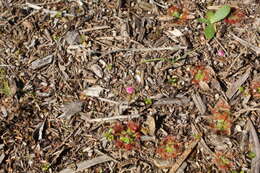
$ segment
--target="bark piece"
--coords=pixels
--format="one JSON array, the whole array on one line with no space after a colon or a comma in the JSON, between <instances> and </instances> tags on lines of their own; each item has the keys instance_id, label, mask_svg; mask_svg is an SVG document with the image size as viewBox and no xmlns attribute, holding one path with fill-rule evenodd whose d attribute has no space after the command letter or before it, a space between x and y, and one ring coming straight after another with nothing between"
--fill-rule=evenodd
<instances>
[{"instance_id":1,"label":"bark piece","mask_svg":"<svg viewBox=\"0 0 260 173\"><path fill-rule=\"evenodd\" d=\"M251 68L252 67L248 68L246 72L234 83L230 86L226 93L226 94L229 99L231 99L239 89L240 86L246 81L249 76L251 72Z\"/></svg>"},{"instance_id":2,"label":"bark piece","mask_svg":"<svg viewBox=\"0 0 260 173\"><path fill-rule=\"evenodd\" d=\"M52 55L50 55L43 58L39 59L38 59L32 62L31 64L31 68L34 70L38 69L47 65L51 63L53 59L54 56Z\"/></svg>"}]
</instances>

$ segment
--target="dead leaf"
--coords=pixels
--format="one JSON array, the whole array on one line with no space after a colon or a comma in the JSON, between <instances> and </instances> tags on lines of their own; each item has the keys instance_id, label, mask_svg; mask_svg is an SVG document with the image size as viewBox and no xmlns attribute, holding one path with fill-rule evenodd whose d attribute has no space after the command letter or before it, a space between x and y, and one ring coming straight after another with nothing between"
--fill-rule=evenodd
<instances>
[{"instance_id":1,"label":"dead leaf","mask_svg":"<svg viewBox=\"0 0 260 173\"><path fill-rule=\"evenodd\" d=\"M34 70L35 70L44 66L46 66L46 65L51 63L53 59L54 56L52 55L50 55L43 58L39 59L38 59L32 62L31 64L31 68Z\"/></svg>"},{"instance_id":2,"label":"dead leaf","mask_svg":"<svg viewBox=\"0 0 260 173\"><path fill-rule=\"evenodd\" d=\"M33 133L33 136L36 141L39 140L39 141L43 139L44 129L45 131L44 127L46 126L46 118L43 122L39 123Z\"/></svg>"},{"instance_id":3,"label":"dead leaf","mask_svg":"<svg viewBox=\"0 0 260 173\"><path fill-rule=\"evenodd\" d=\"M101 92L105 89L99 86L93 86L91 87L90 87L83 91L83 94L87 96L95 97L99 97L101 93Z\"/></svg>"},{"instance_id":4,"label":"dead leaf","mask_svg":"<svg viewBox=\"0 0 260 173\"><path fill-rule=\"evenodd\" d=\"M197 93L193 93L192 96L193 101L201 114L203 115L206 111L206 107L201 98L199 94Z\"/></svg>"},{"instance_id":5,"label":"dead leaf","mask_svg":"<svg viewBox=\"0 0 260 173\"><path fill-rule=\"evenodd\" d=\"M155 121L153 116L148 116L146 122L146 123L148 126L149 130L149 134L153 136L155 132L156 128L156 126Z\"/></svg>"},{"instance_id":6,"label":"dead leaf","mask_svg":"<svg viewBox=\"0 0 260 173\"><path fill-rule=\"evenodd\" d=\"M78 101L76 102L72 102L68 104L64 105L64 107L62 109L63 113L58 117L61 118L70 119L71 117L72 116L77 113L81 111L82 109L82 105L83 103Z\"/></svg>"},{"instance_id":7,"label":"dead leaf","mask_svg":"<svg viewBox=\"0 0 260 173\"><path fill-rule=\"evenodd\" d=\"M90 67L90 68L93 73L100 78L102 78L103 77L103 73L102 69L99 65L95 64Z\"/></svg>"}]
</instances>

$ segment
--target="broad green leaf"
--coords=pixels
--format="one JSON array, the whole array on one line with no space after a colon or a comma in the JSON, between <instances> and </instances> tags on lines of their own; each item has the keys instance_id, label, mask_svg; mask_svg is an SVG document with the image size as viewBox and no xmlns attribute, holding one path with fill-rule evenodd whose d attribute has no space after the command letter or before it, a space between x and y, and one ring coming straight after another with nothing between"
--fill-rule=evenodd
<instances>
[{"instance_id":1,"label":"broad green leaf","mask_svg":"<svg viewBox=\"0 0 260 173\"><path fill-rule=\"evenodd\" d=\"M229 14L231 9L230 6L226 5L223 6L217 10L215 14L211 17L209 19L211 23L214 23L219 21L225 18Z\"/></svg>"},{"instance_id":2,"label":"broad green leaf","mask_svg":"<svg viewBox=\"0 0 260 173\"><path fill-rule=\"evenodd\" d=\"M214 25L212 24L208 24L205 28L204 33L207 39L212 39L214 37L215 33Z\"/></svg>"},{"instance_id":3,"label":"broad green leaf","mask_svg":"<svg viewBox=\"0 0 260 173\"><path fill-rule=\"evenodd\" d=\"M246 155L251 159L252 159L256 157L256 153L252 152L250 152Z\"/></svg>"},{"instance_id":4,"label":"broad green leaf","mask_svg":"<svg viewBox=\"0 0 260 173\"><path fill-rule=\"evenodd\" d=\"M211 22L207 19L205 18L204 18L198 18L197 20L202 23L206 23L207 24Z\"/></svg>"},{"instance_id":5,"label":"broad green leaf","mask_svg":"<svg viewBox=\"0 0 260 173\"><path fill-rule=\"evenodd\" d=\"M206 17L208 20L212 18L213 17L215 13L214 12L210 10L211 11L207 11L206 16Z\"/></svg>"}]
</instances>

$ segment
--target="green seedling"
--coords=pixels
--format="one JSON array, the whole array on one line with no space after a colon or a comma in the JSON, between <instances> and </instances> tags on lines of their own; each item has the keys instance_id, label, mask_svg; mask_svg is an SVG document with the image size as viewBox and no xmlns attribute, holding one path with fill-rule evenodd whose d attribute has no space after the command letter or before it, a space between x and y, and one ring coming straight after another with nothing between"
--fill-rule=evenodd
<instances>
[{"instance_id":1,"label":"green seedling","mask_svg":"<svg viewBox=\"0 0 260 173\"><path fill-rule=\"evenodd\" d=\"M168 81L170 84L175 85L177 84L178 80L178 78L174 77L172 79L171 77Z\"/></svg>"},{"instance_id":2,"label":"green seedling","mask_svg":"<svg viewBox=\"0 0 260 173\"><path fill-rule=\"evenodd\" d=\"M146 105L151 105L153 102L151 98L146 98L145 97L144 102Z\"/></svg>"},{"instance_id":3,"label":"green seedling","mask_svg":"<svg viewBox=\"0 0 260 173\"><path fill-rule=\"evenodd\" d=\"M220 8L214 13L213 11L208 11L206 15L206 18L199 18L198 21L202 23L205 23L206 25L205 30L204 28L204 33L205 37L209 40L213 38L214 37L216 32L216 28L215 23L220 21L226 18L229 14L231 10L230 6L226 5L225 5Z\"/></svg>"},{"instance_id":4,"label":"green seedling","mask_svg":"<svg viewBox=\"0 0 260 173\"><path fill-rule=\"evenodd\" d=\"M247 152L247 157L251 159L255 158L256 157L256 153L254 152L249 152L248 154Z\"/></svg>"},{"instance_id":5,"label":"green seedling","mask_svg":"<svg viewBox=\"0 0 260 173\"><path fill-rule=\"evenodd\" d=\"M6 73L4 69L0 68L0 94L5 94L3 95L10 96L11 94L11 89L9 85L8 79L6 77Z\"/></svg>"}]
</instances>

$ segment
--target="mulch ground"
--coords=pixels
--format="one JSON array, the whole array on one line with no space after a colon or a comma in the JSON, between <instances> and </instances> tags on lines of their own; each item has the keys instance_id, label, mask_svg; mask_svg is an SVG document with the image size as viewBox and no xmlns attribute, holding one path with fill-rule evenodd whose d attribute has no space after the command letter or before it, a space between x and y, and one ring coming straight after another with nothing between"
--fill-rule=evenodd
<instances>
[{"instance_id":1,"label":"mulch ground","mask_svg":"<svg viewBox=\"0 0 260 173\"><path fill-rule=\"evenodd\" d=\"M260 122L260 29L260 8L258 0L233 1L209 1L125 0L40 0L28 2L24 0L2 0L0 4L0 172L93 172L97 173L120 172L172 172L190 172L194 173L205 172L247 172L258 173L260 169L260 146L259 142ZM204 32L205 24L196 19L205 17L207 11L219 9L223 5L231 6L231 13L226 19L215 23L216 33L212 39L206 39ZM228 22L236 8L242 14ZM173 5L179 14L172 15ZM170 141L171 145L165 150L165 144Z\"/></svg>"}]
</instances>

